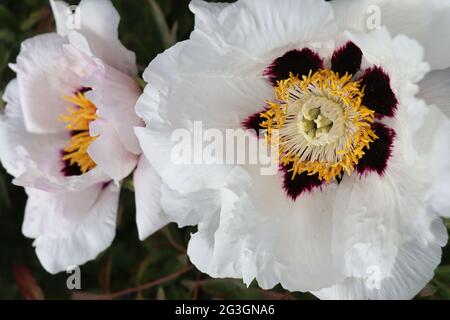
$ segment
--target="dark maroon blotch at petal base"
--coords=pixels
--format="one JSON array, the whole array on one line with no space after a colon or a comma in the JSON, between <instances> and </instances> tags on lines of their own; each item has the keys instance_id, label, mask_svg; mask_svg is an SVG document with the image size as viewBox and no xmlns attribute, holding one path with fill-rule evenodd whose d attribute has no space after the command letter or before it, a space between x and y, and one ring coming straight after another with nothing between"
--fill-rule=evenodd
<instances>
[{"instance_id":1,"label":"dark maroon blotch at petal base","mask_svg":"<svg viewBox=\"0 0 450 320\"><path fill-rule=\"evenodd\" d=\"M396 96L391 88L389 76L379 67L373 67L366 70L364 74L361 78L361 84L364 88L364 95L362 103L370 109L375 111L378 118L383 116L394 117L398 102Z\"/></svg>"},{"instance_id":2,"label":"dark maroon blotch at petal base","mask_svg":"<svg viewBox=\"0 0 450 320\"><path fill-rule=\"evenodd\" d=\"M80 167L76 164L71 165L70 162L70 160L62 160L63 164L63 169L62 167L61 172L64 176L69 177L74 176L78 176L82 175L82 172ZM61 152L61 157L63 157L68 154L63 150Z\"/></svg>"},{"instance_id":3,"label":"dark maroon blotch at petal base","mask_svg":"<svg viewBox=\"0 0 450 320\"><path fill-rule=\"evenodd\" d=\"M370 172L376 172L380 175L384 174L387 167L388 160L390 159L392 152L393 144L396 134L394 130L385 126L385 125L376 122L371 126L375 133L379 138L370 144L370 149L364 149L365 154L359 162L357 166L357 172L361 174L366 174Z\"/></svg>"},{"instance_id":4,"label":"dark maroon blotch at petal base","mask_svg":"<svg viewBox=\"0 0 450 320\"><path fill-rule=\"evenodd\" d=\"M83 94L92 90L92 88L90 87L85 87L83 86L81 87L74 92L74 94L78 94L79 93Z\"/></svg>"},{"instance_id":5,"label":"dark maroon blotch at petal base","mask_svg":"<svg viewBox=\"0 0 450 320\"><path fill-rule=\"evenodd\" d=\"M343 46L335 50L332 56L331 62L333 71L338 73L341 77L347 73L353 75L355 75L359 71L361 67L361 63L363 54L360 48L350 41Z\"/></svg>"},{"instance_id":6,"label":"dark maroon blotch at petal base","mask_svg":"<svg viewBox=\"0 0 450 320\"><path fill-rule=\"evenodd\" d=\"M308 48L305 48L301 50L294 50L290 51L278 58L264 71L263 75L268 77L272 84L276 86L278 81L288 79L291 73L302 78L303 75L308 75L310 71L315 72L323 67L323 62L319 55Z\"/></svg>"},{"instance_id":7,"label":"dark maroon blotch at petal base","mask_svg":"<svg viewBox=\"0 0 450 320\"><path fill-rule=\"evenodd\" d=\"M308 175L307 173L297 174L292 180L292 171L286 167L281 165L280 170L283 176L283 187L288 197L295 201L299 196L305 192L309 192L316 188L321 186L325 181L318 179L318 174L312 175Z\"/></svg>"},{"instance_id":8,"label":"dark maroon blotch at petal base","mask_svg":"<svg viewBox=\"0 0 450 320\"><path fill-rule=\"evenodd\" d=\"M70 165L70 160L62 160L63 162L63 167L61 171L62 172L64 176L68 177L73 176L78 176L82 175L81 167L77 164ZM78 131L72 130L74 131L70 131L70 136L72 137L84 131ZM62 158L68 154L65 150L61 150L61 158Z\"/></svg>"},{"instance_id":9,"label":"dark maroon blotch at petal base","mask_svg":"<svg viewBox=\"0 0 450 320\"><path fill-rule=\"evenodd\" d=\"M261 111L254 114L243 121L242 124L243 127L248 130L254 130L258 138L260 135L260 130L264 130L264 129L261 125L261 124L265 119L260 116L261 114L262 113L266 111L266 109L261 110Z\"/></svg>"}]
</instances>

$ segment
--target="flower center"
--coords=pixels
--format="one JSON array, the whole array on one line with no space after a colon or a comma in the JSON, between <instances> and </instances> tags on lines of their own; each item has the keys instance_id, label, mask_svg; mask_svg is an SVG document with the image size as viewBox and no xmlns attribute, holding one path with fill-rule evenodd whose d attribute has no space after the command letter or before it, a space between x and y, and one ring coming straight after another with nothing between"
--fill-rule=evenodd
<instances>
[{"instance_id":1,"label":"flower center","mask_svg":"<svg viewBox=\"0 0 450 320\"><path fill-rule=\"evenodd\" d=\"M359 81L352 81L352 76L347 74L342 77L330 70L322 69L300 79L291 74L289 79L279 81L275 91L276 101L268 102L269 108L260 115L264 120L260 125L267 129L266 133L267 141L279 147L280 161L282 165L292 167L293 176L305 172L311 175L318 174L319 179L329 181L341 177L343 172L351 173L358 162L364 155L364 148L370 148L371 143L378 138L370 126L374 121L374 111L361 104L364 93Z\"/></svg>"},{"instance_id":2,"label":"flower center","mask_svg":"<svg viewBox=\"0 0 450 320\"><path fill-rule=\"evenodd\" d=\"M96 112L97 108L90 100L86 98L83 92L79 92L73 96L65 96L64 99L73 103L76 106L67 109L67 114L60 115L60 119L67 124L65 128L72 132L72 136L67 146L64 150L63 161L67 161L71 166L76 165L78 166L82 174L83 174L96 167L96 165L87 152L89 146L96 138L89 135L89 124L97 118Z\"/></svg>"}]
</instances>

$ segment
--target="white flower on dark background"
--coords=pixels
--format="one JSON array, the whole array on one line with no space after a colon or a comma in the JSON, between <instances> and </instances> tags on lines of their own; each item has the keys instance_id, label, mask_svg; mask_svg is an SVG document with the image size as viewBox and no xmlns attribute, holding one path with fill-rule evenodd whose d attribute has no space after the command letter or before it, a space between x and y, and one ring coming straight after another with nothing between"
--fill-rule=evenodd
<instances>
[{"instance_id":1,"label":"white flower on dark background","mask_svg":"<svg viewBox=\"0 0 450 320\"><path fill-rule=\"evenodd\" d=\"M121 181L133 172L137 165L135 184L138 228L142 239L157 230L167 222L160 212L158 192L159 178L144 157L140 157L141 152L133 127L144 125L133 108L141 92L133 77L136 73L135 55L124 47L118 39L119 16L109 0L82 0L78 8L80 20L79 28L68 28L68 4L58 1L50 1L57 25L57 32L37 36L23 42L16 64L11 66L18 76L7 87L4 98L7 103L6 110L0 121L0 156L3 165L14 178L14 184L25 187L28 197L23 228L25 236L35 239L36 252L44 268L52 273L63 271L69 266L82 264L94 258L112 243L115 233Z\"/></svg>"},{"instance_id":2,"label":"white flower on dark background","mask_svg":"<svg viewBox=\"0 0 450 320\"><path fill-rule=\"evenodd\" d=\"M179 43L156 58L144 73L144 78L149 84L137 105L137 111L150 126L136 129L143 150L166 184L162 188L162 203L171 220L182 226L198 224L198 232L192 235L188 249L191 260L200 270L214 277L242 278L249 285L255 278L261 287L267 289L279 284L290 291L310 291L320 298L406 299L414 297L430 280L441 258L441 247L447 243L447 232L439 216L450 216L450 157L449 153L450 125L448 117L450 71L450 35L447 28L450 6L449 1L334 1L330 3L313 0L241 0L231 4L211 4L195 0L190 7L196 17L195 28L189 40ZM263 139L279 147L280 170L278 175L262 176L258 165L178 165L171 162L171 131L180 128L192 130L194 121L201 121L204 127L222 130L244 128L262 130L254 139ZM367 6L376 4L380 9L382 27L367 31ZM270 139L273 131L279 132L279 140Z\"/></svg>"}]
</instances>

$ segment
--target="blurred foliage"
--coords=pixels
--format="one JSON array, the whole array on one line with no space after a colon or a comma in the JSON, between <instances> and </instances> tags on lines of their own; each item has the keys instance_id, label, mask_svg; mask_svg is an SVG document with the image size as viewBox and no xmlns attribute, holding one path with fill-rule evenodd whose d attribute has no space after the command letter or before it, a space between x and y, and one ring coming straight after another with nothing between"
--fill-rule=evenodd
<instances>
[{"instance_id":1,"label":"blurred foliage","mask_svg":"<svg viewBox=\"0 0 450 320\"><path fill-rule=\"evenodd\" d=\"M185 272L189 262L185 250L191 233L196 232L194 228L179 229L171 224L142 243L138 238L135 222L133 193L126 188L122 191L117 235L112 246L95 260L82 266L82 290L75 293L66 289L67 274L50 275L40 265L35 255L31 240L24 237L21 232L21 227L26 199L23 189L12 185L10 176L0 167L0 299L27 299L110 298L111 293L129 290L113 297L132 299L313 299L310 294L290 293L278 287L269 291L263 291L254 284L248 288L240 280L224 279L212 279L192 268ZM121 15L120 36L124 44L137 54L140 73L155 56L177 41L186 39L193 28L193 17L188 8L189 0L112 0ZM0 96L14 75L8 67L8 62L14 62L22 41L37 34L54 31L54 23L50 8L47 0L0 0ZM419 299L450 299L450 248L446 247L441 268L437 269L435 278L419 295ZM171 275L181 269L183 274ZM143 283L148 288L139 288ZM74 5L78 1L67 1Z\"/></svg>"}]
</instances>

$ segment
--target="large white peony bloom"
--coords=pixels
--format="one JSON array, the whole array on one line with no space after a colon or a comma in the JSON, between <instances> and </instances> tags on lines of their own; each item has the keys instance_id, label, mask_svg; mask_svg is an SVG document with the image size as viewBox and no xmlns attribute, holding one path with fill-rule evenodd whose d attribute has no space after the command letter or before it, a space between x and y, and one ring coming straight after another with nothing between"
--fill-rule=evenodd
<instances>
[{"instance_id":1,"label":"large white peony bloom","mask_svg":"<svg viewBox=\"0 0 450 320\"><path fill-rule=\"evenodd\" d=\"M198 225L198 232L192 236L188 250L192 262L202 271L214 277L242 278L249 285L255 278L262 288L270 288L279 283L288 290L310 291L320 298L355 299L412 298L428 283L441 259L441 247L447 243L447 232L439 215L450 215L450 123L448 118L450 95L450 1L384 1L338 0L330 3L314 0L240 0L232 4L211 4L196 0L189 5L196 18L195 28L189 40L178 44L155 59L143 75L150 84L137 104L137 111L151 126L136 129L142 149L167 184L161 191L163 208L178 225ZM203 128L220 130L245 128L263 130L252 139L264 139L273 146L279 147L280 171L274 175L262 175L261 165L181 164L172 157L180 142L171 137L175 129L183 128L194 135L196 121L201 121ZM379 17L382 25L375 29L372 25Z\"/></svg>"},{"instance_id":2,"label":"large white peony bloom","mask_svg":"<svg viewBox=\"0 0 450 320\"><path fill-rule=\"evenodd\" d=\"M16 64L11 66L18 76L7 87L4 98L7 103L5 114L0 117L0 157L3 165L15 178L14 183L25 188L29 198L27 203L23 231L26 236L35 239L36 252L44 268L52 273L65 270L69 266L82 264L94 258L111 244L114 239L120 188L120 182L134 171L139 161L135 182L138 230L143 239L166 223L159 206L159 178L144 157L140 157L141 151L133 128L144 124L135 113L134 106L141 92L133 77L136 72L135 55L124 47L118 39L119 16L109 0L84 0L79 4L76 22L65 2L51 1L57 25L57 33L43 34L27 40L23 43Z\"/></svg>"}]
</instances>

